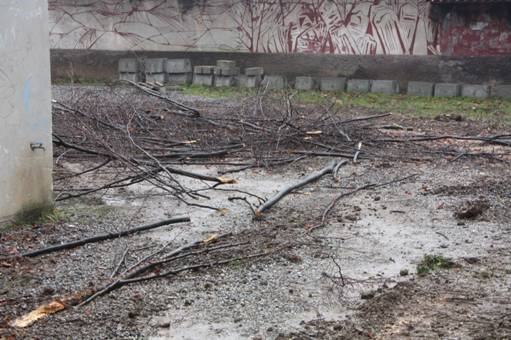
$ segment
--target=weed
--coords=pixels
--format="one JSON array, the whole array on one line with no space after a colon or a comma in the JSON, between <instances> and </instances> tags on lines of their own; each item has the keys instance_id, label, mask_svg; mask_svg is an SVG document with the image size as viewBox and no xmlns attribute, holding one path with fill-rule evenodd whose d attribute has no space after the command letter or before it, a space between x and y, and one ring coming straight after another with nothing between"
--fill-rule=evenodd
<instances>
[{"instance_id":1,"label":"weed","mask_svg":"<svg viewBox=\"0 0 511 340\"><path fill-rule=\"evenodd\" d=\"M41 224L45 224L49 223L54 224L61 222L67 221L70 217L68 213L65 211L57 208L53 208L43 213L40 217L37 222Z\"/></svg>"},{"instance_id":2,"label":"weed","mask_svg":"<svg viewBox=\"0 0 511 340\"><path fill-rule=\"evenodd\" d=\"M453 268L454 262L440 255L432 255L426 254L423 258L421 262L417 266L417 273L419 276L423 276L429 273L438 269L448 269Z\"/></svg>"}]
</instances>

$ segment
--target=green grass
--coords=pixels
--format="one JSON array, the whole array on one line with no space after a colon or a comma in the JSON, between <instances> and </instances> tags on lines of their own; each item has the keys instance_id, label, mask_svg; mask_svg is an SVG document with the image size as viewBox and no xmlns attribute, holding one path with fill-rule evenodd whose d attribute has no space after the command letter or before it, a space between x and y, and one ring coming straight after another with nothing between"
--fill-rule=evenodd
<instances>
[{"instance_id":1,"label":"green grass","mask_svg":"<svg viewBox=\"0 0 511 340\"><path fill-rule=\"evenodd\" d=\"M417 273L419 276L423 276L433 271L440 269L449 269L454 267L454 262L440 255L432 255L426 254L417 266Z\"/></svg>"},{"instance_id":2,"label":"green grass","mask_svg":"<svg viewBox=\"0 0 511 340\"><path fill-rule=\"evenodd\" d=\"M393 95L370 93L325 93L314 91L293 91L293 97L297 103L305 104L326 105L333 103L339 108L359 108L375 110L382 112L389 112L405 114L421 117L433 118L439 115L459 115L463 117L478 120L492 120L511 123L511 101L493 98L483 100L459 97L453 98L419 97L409 96L401 94ZM256 90L243 88L231 87L218 88L193 85L180 87L183 93L217 99L222 98L230 98L235 99L242 98L256 94ZM274 91L272 95L282 97L286 91Z\"/></svg>"}]
</instances>

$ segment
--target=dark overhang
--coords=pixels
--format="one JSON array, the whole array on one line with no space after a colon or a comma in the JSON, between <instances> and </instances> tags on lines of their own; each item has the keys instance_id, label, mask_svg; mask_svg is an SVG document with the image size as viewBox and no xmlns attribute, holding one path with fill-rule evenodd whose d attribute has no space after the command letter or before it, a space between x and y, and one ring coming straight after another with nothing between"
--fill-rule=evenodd
<instances>
[{"instance_id":1,"label":"dark overhang","mask_svg":"<svg viewBox=\"0 0 511 340\"><path fill-rule=\"evenodd\" d=\"M430 0L428 1L434 4L483 4L502 3L511 3L511 0Z\"/></svg>"}]
</instances>

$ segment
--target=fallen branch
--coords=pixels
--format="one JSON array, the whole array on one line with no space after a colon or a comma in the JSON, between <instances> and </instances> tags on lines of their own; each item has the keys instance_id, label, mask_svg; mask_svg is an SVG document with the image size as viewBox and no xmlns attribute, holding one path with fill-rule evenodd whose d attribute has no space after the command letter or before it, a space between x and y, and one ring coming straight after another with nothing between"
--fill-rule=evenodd
<instances>
[{"instance_id":1,"label":"fallen branch","mask_svg":"<svg viewBox=\"0 0 511 340\"><path fill-rule=\"evenodd\" d=\"M256 217L260 217L264 211L269 209L287 195L295 190L300 188L310 183L314 182L318 180L325 175L333 172L339 162L335 161L332 161L325 167L319 171L311 174L300 181L294 184L289 185L281 190L276 194L255 210Z\"/></svg>"},{"instance_id":2,"label":"fallen branch","mask_svg":"<svg viewBox=\"0 0 511 340\"><path fill-rule=\"evenodd\" d=\"M151 95L163 100L186 111L192 112L195 116L199 117L200 116L200 112L196 109L190 107L175 101L166 96L146 87L140 85L134 82L127 80L122 80L124 81L144 92Z\"/></svg>"},{"instance_id":3,"label":"fallen branch","mask_svg":"<svg viewBox=\"0 0 511 340\"><path fill-rule=\"evenodd\" d=\"M21 254L21 256L26 257L35 257L41 255L50 253L62 250L74 248L85 244L98 242L110 239L112 239L129 235L139 232L157 228L162 226L179 223L186 222L191 222L189 217L180 216L169 219L155 223L134 228L114 233L104 234L71 242L58 245L55 245L41 249Z\"/></svg>"},{"instance_id":4,"label":"fallen branch","mask_svg":"<svg viewBox=\"0 0 511 340\"><path fill-rule=\"evenodd\" d=\"M506 139L502 140L502 138L508 138L507 135L502 135L482 137L471 136L442 135L444 136L421 136L411 137L404 139L377 139L372 141L375 142L395 143L408 142L415 142L432 141L448 139L458 140L475 141L479 141L504 146L511 146L511 142Z\"/></svg>"},{"instance_id":5,"label":"fallen branch","mask_svg":"<svg viewBox=\"0 0 511 340\"><path fill-rule=\"evenodd\" d=\"M339 122L340 125L345 124L355 122L365 121L375 119L381 118L392 115L392 113L383 113L385 114L381 114L363 117L354 118L342 121Z\"/></svg>"}]
</instances>

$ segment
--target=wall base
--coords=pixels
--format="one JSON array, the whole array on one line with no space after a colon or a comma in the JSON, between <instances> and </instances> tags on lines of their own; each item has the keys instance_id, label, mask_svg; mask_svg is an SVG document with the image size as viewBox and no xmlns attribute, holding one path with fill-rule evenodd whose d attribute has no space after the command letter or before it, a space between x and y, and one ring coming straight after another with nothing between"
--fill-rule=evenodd
<instances>
[{"instance_id":1,"label":"wall base","mask_svg":"<svg viewBox=\"0 0 511 340\"><path fill-rule=\"evenodd\" d=\"M363 79L391 79L400 81L400 85L403 89L408 81L457 82L480 84L482 83L495 84L511 83L511 64L508 56L476 57L414 56L369 56L300 54L269 54L247 53L209 52L180 52L124 51L80 50L58 50L51 50L52 76L54 81L65 80L70 78L103 81L110 81L118 79L118 61L122 58L156 58L160 57L169 58L189 58L193 65L215 65L217 60L227 59L235 61L242 69L253 66L263 66L266 74L279 74L292 78L305 75L318 77L325 76L339 76Z\"/></svg>"}]
</instances>

